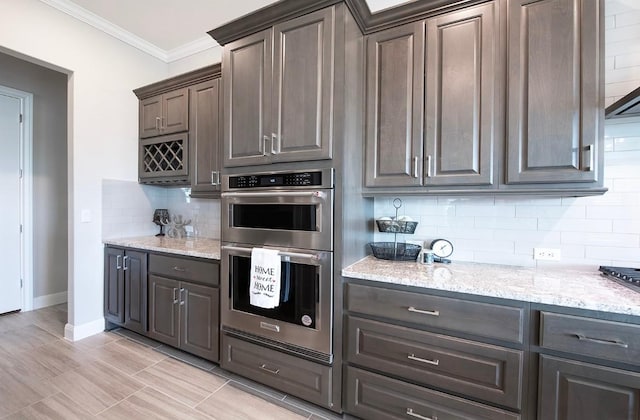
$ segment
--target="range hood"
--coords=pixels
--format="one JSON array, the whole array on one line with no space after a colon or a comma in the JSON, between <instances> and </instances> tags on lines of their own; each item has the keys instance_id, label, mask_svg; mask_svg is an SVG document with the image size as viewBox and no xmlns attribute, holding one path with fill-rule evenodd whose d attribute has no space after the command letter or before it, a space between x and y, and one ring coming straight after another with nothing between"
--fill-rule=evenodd
<instances>
[{"instance_id":1,"label":"range hood","mask_svg":"<svg viewBox=\"0 0 640 420\"><path fill-rule=\"evenodd\" d=\"M605 109L605 119L640 116L640 87L639 87Z\"/></svg>"}]
</instances>

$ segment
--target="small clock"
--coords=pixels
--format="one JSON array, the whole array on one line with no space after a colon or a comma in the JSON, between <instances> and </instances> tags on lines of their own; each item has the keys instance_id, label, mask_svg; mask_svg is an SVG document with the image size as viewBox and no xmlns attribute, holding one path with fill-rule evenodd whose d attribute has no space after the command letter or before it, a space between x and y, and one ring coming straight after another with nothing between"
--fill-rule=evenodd
<instances>
[{"instance_id":1,"label":"small clock","mask_svg":"<svg viewBox=\"0 0 640 420\"><path fill-rule=\"evenodd\" d=\"M448 257L453 254L453 246L451 242L445 239L436 239L432 241L430 246L436 258L436 261L443 262L451 262L448 260L444 260Z\"/></svg>"}]
</instances>

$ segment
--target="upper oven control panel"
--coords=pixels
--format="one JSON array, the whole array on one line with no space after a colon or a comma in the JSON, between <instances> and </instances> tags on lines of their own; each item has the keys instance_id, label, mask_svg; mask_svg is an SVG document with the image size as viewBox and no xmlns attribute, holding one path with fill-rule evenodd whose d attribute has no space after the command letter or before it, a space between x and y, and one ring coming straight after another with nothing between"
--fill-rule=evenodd
<instances>
[{"instance_id":1,"label":"upper oven control panel","mask_svg":"<svg viewBox=\"0 0 640 420\"><path fill-rule=\"evenodd\" d=\"M237 175L228 175L228 183L224 184L228 186L229 190L246 189L269 189L276 188L280 189L297 188L333 188L332 170L323 170L304 171L286 172L260 173Z\"/></svg>"}]
</instances>

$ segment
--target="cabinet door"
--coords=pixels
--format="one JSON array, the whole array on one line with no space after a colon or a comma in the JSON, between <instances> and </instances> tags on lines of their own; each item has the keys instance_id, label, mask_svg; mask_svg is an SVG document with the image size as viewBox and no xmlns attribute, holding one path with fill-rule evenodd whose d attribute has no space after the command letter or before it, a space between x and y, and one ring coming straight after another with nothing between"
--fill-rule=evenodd
<instances>
[{"instance_id":1,"label":"cabinet door","mask_svg":"<svg viewBox=\"0 0 640 420\"><path fill-rule=\"evenodd\" d=\"M220 110L219 103L220 79L215 79L198 84L190 88L190 129L192 176L192 196L206 196L220 191L220 163L221 159L220 140L221 131L219 117Z\"/></svg>"},{"instance_id":2,"label":"cabinet door","mask_svg":"<svg viewBox=\"0 0 640 420\"><path fill-rule=\"evenodd\" d=\"M117 248L105 247L104 264L104 314L107 321L121 325L124 321L124 278L122 269L122 265L124 254L124 250Z\"/></svg>"},{"instance_id":3,"label":"cabinet door","mask_svg":"<svg viewBox=\"0 0 640 420\"><path fill-rule=\"evenodd\" d=\"M162 95L162 105L163 109L162 118L162 134L169 134L186 131L188 130L189 96L189 92L188 87L174 91Z\"/></svg>"},{"instance_id":4,"label":"cabinet door","mask_svg":"<svg viewBox=\"0 0 640 420\"><path fill-rule=\"evenodd\" d=\"M147 253L127 250L123 262L124 284L124 326L130 330L145 334L147 330Z\"/></svg>"},{"instance_id":5,"label":"cabinet door","mask_svg":"<svg viewBox=\"0 0 640 420\"><path fill-rule=\"evenodd\" d=\"M267 148L271 142L270 110L272 74L272 30L269 29L241 39L225 46L223 58L224 104L224 166L239 166L268 163L269 159Z\"/></svg>"},{"instance_id":6,"label":"cabinet door","mask_svg":"<svg viewBox=\"0 0 640 420\"><path fill-rule=\"evenodd\" d=\"M296 161L332 158L332 123L332 93L334 84L333 71L334 8L330 7L274 26L274 56L273 79L271 151L273 161Z\"/></svg>"},{"instance_id":7,"label":"cabinet door","mask_svg":"<svg viewBox=\"0 0 640 420\"><path fill-rule=\"evenodd\" d=\"M424 48L424 22L416 22L367 36L367 71L366 128L366 186L409 186L422 184L421 174L423 135Z\"/></svg>"},{"instance_id":8,"label":"cabinet door","mask_svg":"<svg viewBox=\"0 0 640 420\"><path fill-rule=\"evenodd\" d=\"M162 102L162 95L152 97L139 101L139 138L145 138L157 136L161 134Z\"/></svg>"},{"instance_id":9,"label":"cabinet door","mask_svg":"<svg viewBox=\"0 0 640 420\"><path fill-rule=\"evenodd\" d=\"M636 419L640 418L640 373L624 371L576 361L572 361L541 355L539 403L538 418L542 420L569 420Z\"/></svg>"},{"instance_id":10,"label":"cabinet door","mask_svg":"<svg viewBox=\"0 0 640 420\"><path fill-rule=\"evenodd\" d=\"M514 0L509 2L508 29L508 73L507 134L507 183L527 183L593 182L597 180L596 167L602 147L599 140L602 121L600 66L602 26L600 20L604 12L601 0Z\"/></svg>"},{"instance_id":11,"label":"cabinet door","mask_svg":"<svg viewBox=\"0 0 640 420\"><path fill-rule=\"evenodd\" d=\"M218 362L219 358L219 293L217 288L196 285L186 282L180 282L180 302L181 336L180 345L181 349L209 360Z\"/></svg>"},{"instance_id":12,"label":"cabinet door","mask_svg":"<svg viewBox=\"0 0 640 420\"><path fill-rule=\"evenodd\" d=\"M149 279L149 337L175 347L179 347L179 283L174 280L168 279L150 274Z\"/></svg>"},{"instance_id":13,"label":"cabinet door","mask_svg":"<svg viewBox=\"0 0 640 420\"><path fill-rule=\"evenodd\" d=\"M498 60L500 56L498 46L498 20L497 3L491 1L481 6L466 9L426 20L426 87L425 132L426 152L424 177L426 185L491 185L493 181L493 154L495 141L495 131L499 125L496 89L498 78Z\"/></svg>"}]
</instances>

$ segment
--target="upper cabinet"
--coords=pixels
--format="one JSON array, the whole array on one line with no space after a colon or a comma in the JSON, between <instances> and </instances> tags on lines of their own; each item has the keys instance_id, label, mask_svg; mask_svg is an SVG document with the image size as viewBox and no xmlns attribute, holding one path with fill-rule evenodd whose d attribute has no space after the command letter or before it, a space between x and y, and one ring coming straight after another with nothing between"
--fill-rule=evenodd
<instances>
[{"instance_id":1,"label":"upper cabinet","mask_svg":"<svg viewBox=\"0 0 640 420\"><path fill-rule=\"evenodd\" d=\"M176 133L188 130L188 89L183 88L160 95L154 96L140 101L139 106L139 134L140 138L145 138Z\"/></svg>"},{"instance_id":2,"label":"upper cabinet","mask_svg":"<svg viewBox=\"0 0 640 420\"><path fill-rule=\"evenodd\" d=\"M387 22L376 21L376 27L387 29L367 35L366 161L365 180L366 192L447 193L501 192L512 193L552 193L582 195L602 193L603 133L603 4L601 0L497 0L444 12L424 11L424 19L406 23L411 18L402 14L425 6L411 4L390 15Z\"/></svg>"},{"instance_id":3,"label":"upper cabinet","mask_svg":"<svg viewBox=\"0 0 640 420\"><path fill-rule=\"evenodd\" d=\"M220 154L219 141L221 133L219 121L220 64L200 69L137 89L133 92L139 97L139 182L146 183L192 185L193 196L210 197L219 196L220 163Z\"/></svg>"},{"instance_id":4,"label":"upper cabinet","mask_svg":"<svg viewBox=\"0 0 640 420\"><path fill-rule=\"evenodd\" d=\"M493 155L495 144L495 128L500 121L497 110L496 81L499 67L497 5L492 2L483 5L446 14L423 21L408 24L370 35L367 39L367 159L366 186L413 186L490 185L494 182Z\"/></svg>"},{"instance_id":5,"label":"upper cabinet","mask_svg":"<svg viewBox=\"0 0 640 420\"><path fill-rule=\"evenodd\" d=\"M602 152L602 116L601 53L604 46L600 43L602 27L601 20L604 10L598 0L511 0L509 4L508 29L507 171L505 180L508 184L523 183L594 182L601 176L599 169Z\"/></svg>"},{"instance_id":6,"label":"upper cabinet","mask_svg":"<svg viewBox=\"0 0 640 420\"><path fill-rule=\"evenodd\" d=\"M332 157L331 137L333 77L335 7L330 7L276 25L270 28L225 45L223 57L224 103L224 166L243 166L280 162L328 159Z\"/></svg>"}]
</instances>

